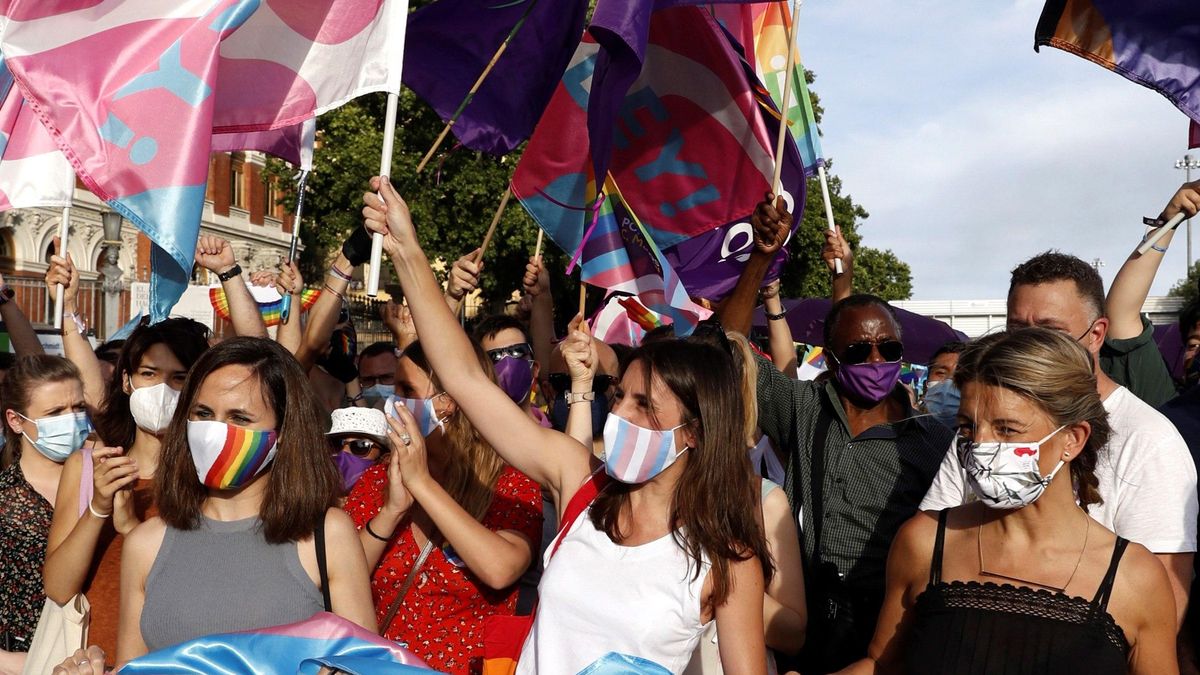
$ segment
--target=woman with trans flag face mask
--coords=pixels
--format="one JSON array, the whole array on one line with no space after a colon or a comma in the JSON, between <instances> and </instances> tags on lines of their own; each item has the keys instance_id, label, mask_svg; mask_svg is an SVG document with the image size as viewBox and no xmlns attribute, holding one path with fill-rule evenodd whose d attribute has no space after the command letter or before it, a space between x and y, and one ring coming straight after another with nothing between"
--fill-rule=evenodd
<instances>
[{"instance_id":1,"label":"woman with trans flag face mask","mask_svg":"<svg viewBox=\"0 0 1200 675\"><path fill-rule=\"evenodd\" d=\"M78 368L64 358L41 354L16 358L0 388L0 398L4 403L4 435L6 446L14 450L12 463L0 471L0 573L5 601L0 604L0 672L20 672L45 600L41 571L63 462L81 447L90 429Z\"/></svg>"},{"instance_id":2,"label":"woman with trans flag face mask","mask_svg":"<svg viewBox=\"0 0 1200 675\"><path fill-rule=\"evenodd\" d=\"M159 516L146 521L129 533L123 556L123 579L117 660L120 664L154 650L205 635L278 625L303 620L324 609L372 630L375 626L367 579L368 569L349 518L337 506L342 483L329 457L317 402L297 361L278 343L261 338L233 338L207 351L193 366L165 438L156 486Z\"/></svg>"},{"instance_id":3,"label":"woman with trans flag face mask","mask_svg":"<svg viewBox=\"0 0 1200 675\"><path fill-rule=\"evenodd\" d=\"M977 499L961 507L918 514L904 525L893 542L888 563L886 598L867 658L843 671L849 673L918 672L931 674L977 672L1012 674L1059 673L1177 673L1174 601L1163 565L1144 547L1118 537L1088 515L1087 508L1100 502L1094 469L1109 435L1108 417L1098 396L1091 357L1066 334L1042 328L1026 328L982 337L963 351L953 379L962 393L958 416L959 437L955 449Z\"/></svg>"},{"instance_id":4,"label":"woman with trans flag face mask","mask_svg":"<svg viewBox=\"0 0 1200 675\"><path fill-rule=\"evenodd\" d=\"M516 673L551 675L581 672L619 656L649 661L672 673L682 673L708 621L718 619L722 664L727 674L766 673L763 616L764 579L771 567L758 511L761 491L748 466L737 378L729 356L712 347L683 341L666 341L637 349L622 374L604 432L605 461L596 460L589 447L563 433L541 427L511 400L472 354L476 351L442 298L442 291L419 244L407 207L388 181L376 177L364 199L367 228L384 235L384 247L394 264L419 336L428 336L426 353L442 388L507 462L551 490L562 526L539 585L540 603L516 665ZM568 406L590 406L596 359L587 354L591 337L575 329L569 339L581 345L583 353L572 353L576 362Z\"/></svg>"},{"instance_id":5,"label":"woman with trans flag face mask","mask_svg":"<svg viewBox=\"0 0 1200 675\"><path fill-rule=\"evenodd\" d=\"M516 582L527 569L541 535L541 496L538 484L506 465L431 373L421 341L408 345L397 366L396 397L387 400L389 460L365 471L344 506L360 530L360 540L374 569L372 589L384 636L406 644L438 672L467 673L482 654L483 626L486 616L514 614L517 596ZM474 343L469 357L493 379L490 358ZM402 582L416 572L425 582L410 585L400 598Z\"/></svg>"}]
</instances>

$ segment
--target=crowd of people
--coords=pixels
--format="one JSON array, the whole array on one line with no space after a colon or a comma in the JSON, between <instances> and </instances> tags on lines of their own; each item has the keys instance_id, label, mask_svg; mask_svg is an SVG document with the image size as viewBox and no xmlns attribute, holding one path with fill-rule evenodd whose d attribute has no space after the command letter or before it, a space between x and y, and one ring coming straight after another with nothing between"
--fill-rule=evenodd
<instances>
[{"instance_id":1,"label":"crowd of people","mask_svg":"<svg viewBox=\"0 0 1200 675\"><path fill-rule=\"evenodd\" d=\"M90 603L88 646L52 669L52 673L94 673L203 636L293 623L325 611L402 644L438 673L481 673L492 636L517 630L519 655L506 672L549 675L572 673L1154 673L1196 672L1200 619L1192 601L1198 521L1196 455L1200 449L1200 306L1180 314L1187 374L1174 381L1140 311L1171 235L1145 255L1131 254L1106 293L1096 269L1070 254L1050 250L1015 265L1008 290L1007 329L937 349L919 390L900 381L906 338L892 306L876 296L854 293L853 252L838 232L825 235L833 305L823 324L827 371L813 380L797 380L797 355L776 282L763 279L792 222L781 201L769 195L753 216L754 248L734 291L686 338L658 328L634 348L604 344L579 314L557 338L550 274L537 256L527 263L520 313L485 316L465 331L457 310L483 273L475 250L455 262L442 283L421 248L408 208L386 179L376 177L362 198L364 220L331 263L314 306L269 334L246 283L273 285L298 306L306 283L295 265L244 275L225 240L201 237L195 263L219 276L237 337L219 340L189 318L139 325L126 339L92 348L76 310L79 275L70 256L52 255L45 284L64 287L63 357L45 355L20 308L0 294L0 311L16 354L0 362L4 441L0 491L0 673L20 673L46 604ZM344 300L354 269L366 262L378 233L403 293L382 310L393 340L359 348ZM1158 219L1200 210L1199 182L1181 186ZM761 301L768 321L765 334L751 334L751 316Z\"/></svg>"}]
</instances>

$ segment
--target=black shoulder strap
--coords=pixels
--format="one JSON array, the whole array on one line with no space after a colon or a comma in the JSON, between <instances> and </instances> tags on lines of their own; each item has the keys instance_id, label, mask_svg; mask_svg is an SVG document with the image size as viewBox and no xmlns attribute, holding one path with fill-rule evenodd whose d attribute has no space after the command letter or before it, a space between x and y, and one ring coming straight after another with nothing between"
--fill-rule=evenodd
<instances>
[{"instance_id":1,"label":"black shoulder strap","mask_svg":"<svg viewBox=\"0 0 1200 675\"><path fill-rule=\"evenodd\" d=\"M943 509L939 512L935 543L931 562L929 583L931 586L940 583L941 579L941 572L943 556L945 533L949 509Z\"/></svg>"},{"instance_id":2,"label":"black shoulder strap","mask_svg":"<svg viewBox=\"0 0 1200 675\"><path fill-rule=\"evenodd\" d=\"M1098 589L1093 602L1100 610L1106 610L1114 582L1117 569L1129 542L1125 538L1117 537L1109 567Z\"/></svg>"},{"instance_id":3,"label":"black shoulder strap","mask_svg":"<svg viewBox=\"0 0 1200 675\"><path fill-rule=\"evenodd\" d=\"M327 555L325 541L325 517L323 514L320 525L314 530L314 542L320 582L325 612L332 612L332 606L327 563Z\"/></svg>"}]
</instances>

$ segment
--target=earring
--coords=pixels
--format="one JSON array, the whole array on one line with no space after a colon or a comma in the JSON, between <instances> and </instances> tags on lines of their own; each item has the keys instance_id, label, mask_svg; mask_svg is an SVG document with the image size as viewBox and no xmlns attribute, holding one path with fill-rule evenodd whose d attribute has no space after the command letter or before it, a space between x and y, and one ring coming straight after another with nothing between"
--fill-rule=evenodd
<instances>
[{"instance_id":1,"label":"earring","mask_svg":"<svg viewBox=\"0 0 1200 675\"><path fill-rule=\"evenodd\" d=\"M1064 452L1063 455L1063 459L1065 460L1070 458L1070 453Z\"/></svg>"}]
</instances>

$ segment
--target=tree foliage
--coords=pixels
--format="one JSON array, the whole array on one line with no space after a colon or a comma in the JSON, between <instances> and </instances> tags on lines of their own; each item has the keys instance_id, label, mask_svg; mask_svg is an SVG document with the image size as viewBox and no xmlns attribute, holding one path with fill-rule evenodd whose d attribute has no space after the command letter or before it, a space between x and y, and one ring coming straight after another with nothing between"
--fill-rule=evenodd
<instances>
[{"instance_id":1,"label":"tree foliage","mask_svg":"<svg viewBox=\"0 0 1200 675\"><path fill-rule=\"evenodd\" d=\"M1178 281L1175 284L1168 292L1168 296L1184 298L1185 306L1196 302L1200 297L1200 260L1193 264L1185 278Z\"/></svg>"}]
</instances>

